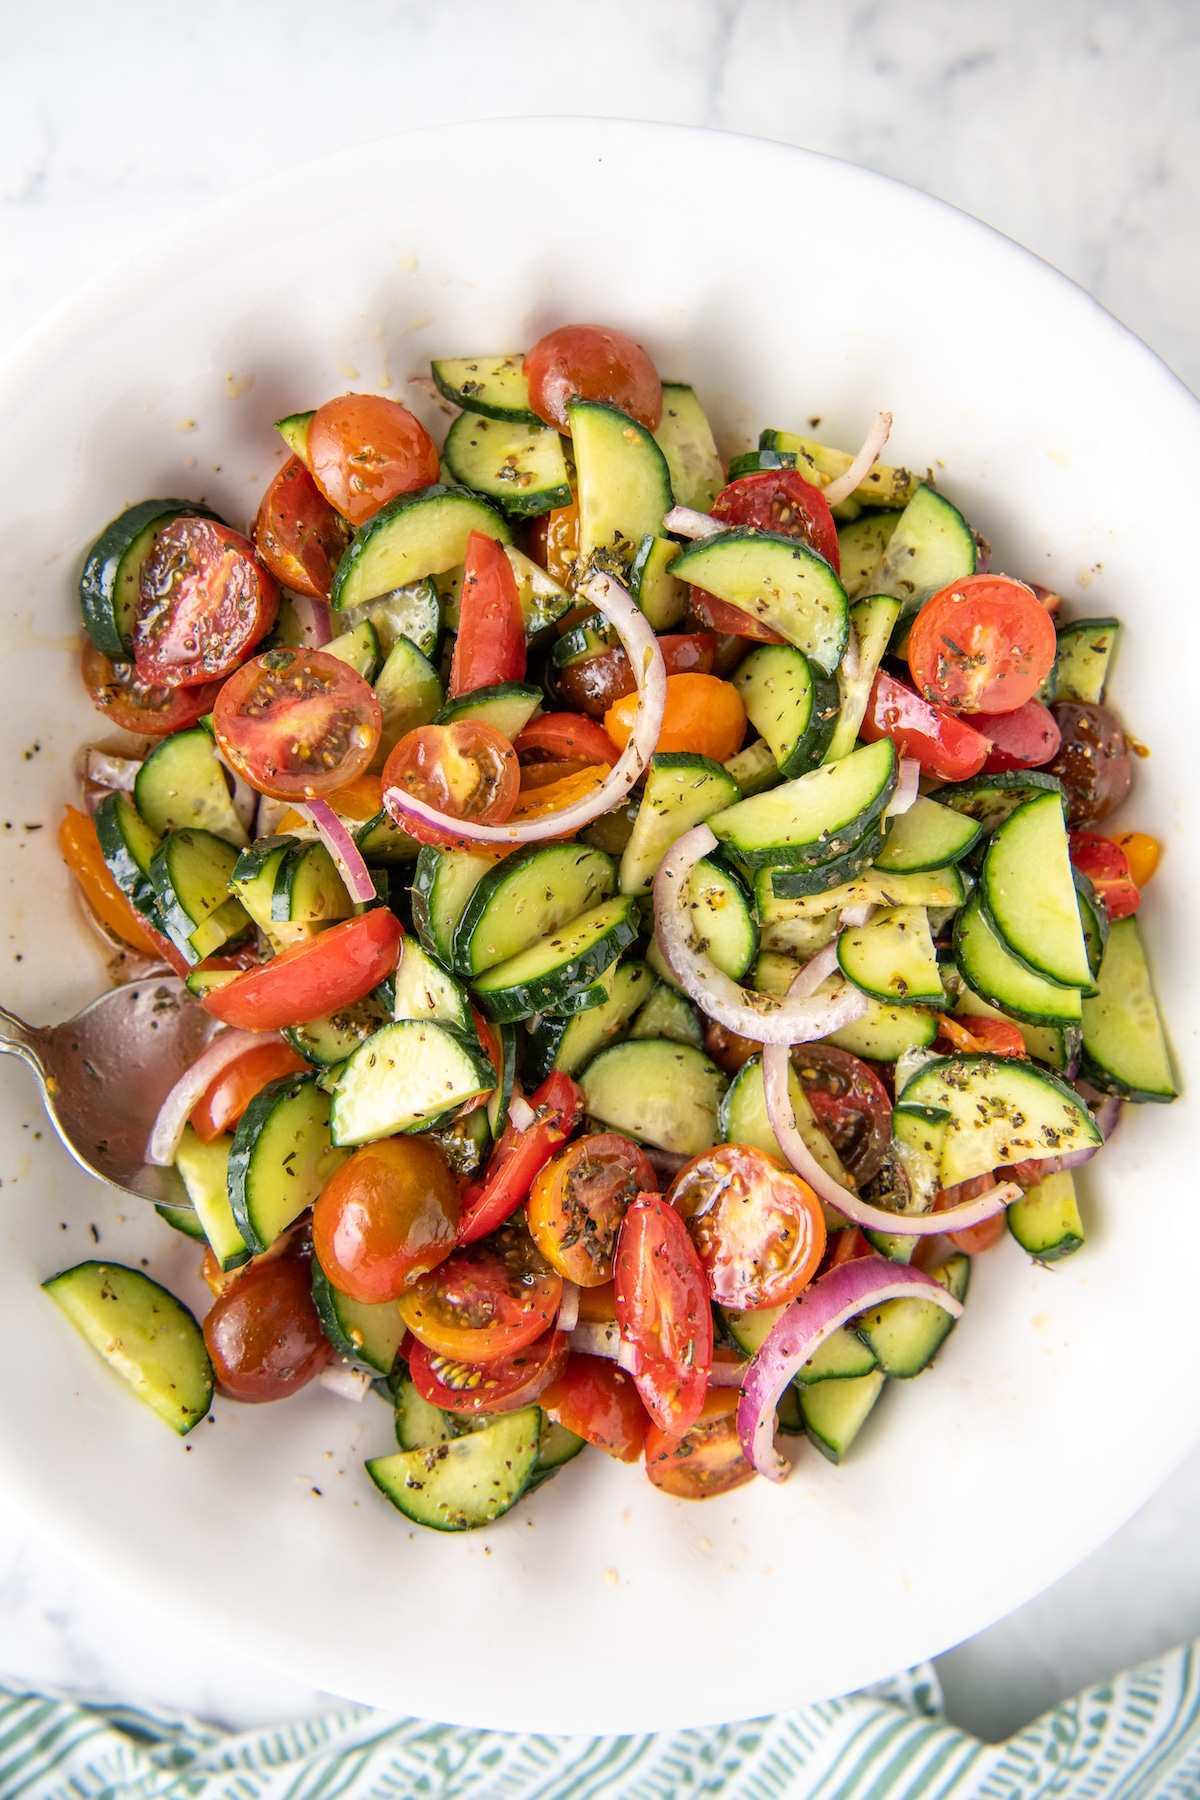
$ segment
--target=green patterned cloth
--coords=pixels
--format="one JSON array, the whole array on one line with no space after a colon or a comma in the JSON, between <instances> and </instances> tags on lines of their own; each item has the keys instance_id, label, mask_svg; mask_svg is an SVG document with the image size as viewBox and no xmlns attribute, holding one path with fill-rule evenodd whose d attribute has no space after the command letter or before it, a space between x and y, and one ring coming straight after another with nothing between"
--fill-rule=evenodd
<instances>
[{"instance_id":1,"label":"green patterned cloth","mask_svg":"<svg viewBox=\"0 0 1200 1800\"><path fill-rule=\"evenodd\" d=\"M575 1800L944 1800L1195 1800L1200 1793L1200 1648L1197 1644L1076 1697L1000 1746L987 1746L943 1721L936 1677L928 1665L873 1690L765 1720L656 1735L569 1739L472 1731L345 1707L270 1730L233 1735L159 1712L87 1704L0 1687L0 1800Z\"/></svg>"}]
</instances>

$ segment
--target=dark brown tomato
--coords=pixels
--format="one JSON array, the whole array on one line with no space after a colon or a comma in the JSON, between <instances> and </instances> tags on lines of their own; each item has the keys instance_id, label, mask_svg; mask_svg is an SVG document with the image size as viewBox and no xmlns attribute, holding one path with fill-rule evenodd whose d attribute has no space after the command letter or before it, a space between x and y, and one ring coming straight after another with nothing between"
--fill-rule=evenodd
<instances>
[{"instance_id":1,"label":"dark brown tomato","mask_svg":"<svg viewBox=\"0 0 1200 1800\"><path fill-rule=\"evenodd\" d=\"M639 1192L655 1190L657 1176L643 1151L617 1133L599 1133L579 1139L557 1155L534 1177L527 1212L529 1231L545 1259L566 1278L585 1288L604 1285L612 1278L616 1239L626 1211Z\"/></svg>"},{"instance_id":2,"label":"dark brown tomato","mask_svg":"<svg viewBox=\"0 0 1200 1800\"><path fill-rule=\"evenodd\" d=\"M807 1044L794 1048L791 1059L819 1124L847 1170L860 1186L874 1177L882 1167L891 1141L891 1100L881 1080L867 1064L851 1054L828 1044Z\"/></svg>"},{"instance_id":3,"label":"dark brown tomato","mask_svg":"<svg viewBox=\"0 0 1200 1800\"><path fill-rule=\"evenodd\" d=\"M311 1381L332 1358L334 1350L321 1329L311 1290L311 1262L306 1255L290 1254L252 1266L221 1293L205 1318L203 1332L220 1391L230 1398L251 1404L283 1399Z\"/></svg>"},{"instance_id":4,"label":"dark brown tomato","mask_svg":"<svg viewBox=\"0 0 1200 1800\"><path fill-rule=\"evenodd\" d=\"M762 1048L759 1043L735 1033L714 1021L710 1021L705 1028L705 1048L710 1057L729 1075L735 1074Z\"/></svg>"},{"instance_id":5,"label":"dark brown tomato","mask_svg":"<svg viewBox=\"0 0 1200 1800\"><path fill-rule=\"evenodd\" d=\"M1103 705L1063 702L1052 709L1063 738L1057 753L1045 768L1060 779L1068 797L1068 823L1074 828L1102 820L1124 800L1132 781L1132 765L1125 736L1115 715Z\"/></svg>"},{"instance_id":6,"label":"dark brown tomato","mask_svg":"<svg viewBox=\"0 0 1200 1800\"><path fill-rule=\"evenodd\" d=\"M601 719L616 701L636 692L636 682L624 651L616 649L582 659L556 672L556 685L566 705L595 719Z\"/></svg>"},{"instance_id":7,"label":"dark brown tomato","mask_svg":"<svg viewBox=\"0 0 1200 1800\"><path fill-rule=\"evenodd\" d=\"M257 562L252 542L211 519L185 517L174 520L160 533L143 568L133 628L134 659L142 679L174 687L200 685L225 676L238 666L274 624L280 600L277 580Z\"/></svg>"},{"instance_id":8,"label":"dark brown tomato","mask_svg":"<svg viewBox=\"0 0 1200 1800\"><path fill-rule=\"evenodd\" d=\"M164 737L192 726L213 708L221 684L216 682L197 687L176 688L144 680L132 662L114 663L85 638L80 675L92 701L114 727L139 735Z\"/></svg>"},{"instance_id":9,"label":"dark brown tomato","mask_svg":"<svg viewBox=\"0 0 1200 1800\"><path fill-rule=\"evenodd\" d=\"M277 580L298 593L328 601L333 577L351 534L349 526L319 491L309 471L298 457L293 457L281 467L265 493L254 526L254 539L260 559Z\"/></svg>"}]
</instances>

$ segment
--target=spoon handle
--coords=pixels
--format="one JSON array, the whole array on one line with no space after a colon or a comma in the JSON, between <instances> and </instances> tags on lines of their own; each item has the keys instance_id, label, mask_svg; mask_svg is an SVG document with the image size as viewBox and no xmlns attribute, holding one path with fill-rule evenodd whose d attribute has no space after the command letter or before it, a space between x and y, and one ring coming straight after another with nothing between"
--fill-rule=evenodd
<instances>
[{"instance_id":1,"label":"spoon handle","mask_svg":"<svg viewBox=\"0 0 1200 1800\"><path fill-rule=\"evenodd\" d=\"M34 1073L44 1087L46 1078L45 1070L37 1048L37 1040L40 1033L0 1004L0 1054L12 1054L21 1058Z\"/></svg>"}]
</instances>

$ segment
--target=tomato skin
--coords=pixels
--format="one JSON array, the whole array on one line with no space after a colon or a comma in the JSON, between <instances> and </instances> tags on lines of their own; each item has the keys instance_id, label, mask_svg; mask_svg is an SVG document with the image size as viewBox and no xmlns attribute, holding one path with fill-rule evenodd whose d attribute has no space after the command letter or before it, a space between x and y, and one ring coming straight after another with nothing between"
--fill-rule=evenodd
<instances>
[{"instance_id":1,"label":"tomato skin","mask_svg":"<svg viewBox=\"0 0 1200 1800\"><path fill-rule=\"evenodd\" d=\"M610 1360L571 1351L563 1370L540 1395L540 1403L550 1418L618 1460L631 1464L639 1460L650 1422L631 1377Z\"/></svg>"},{"instance_id":2,"label":"tomato skin","mask_svg":"<svg viewBox=\"0 0 1200 1800\"><path fill-rule=\"evenodd\" d=\"M530 407L546 423L569 435L568 400L579 398L600 401L624 411L653 432L661 421L662 386L652 360L636 342L617 330L602 326L579 324L560 327L538 340L525 357L524 370L529 383Z\"/></svg>"},{"instance_id":3,"label":"tomato skin","mask_svg":"<svg viewBox=\"0 0 1200 1800\"><path fill-rule=\"evenodd\" d=\"M498 730L479 719L462 719L443 725L428 725L414 729L401 738L389 754L383 770L382 791L398 787L449 816L489 824L503 824L511 815L520 791L520 771L514 747ZM465 842L446 829L406 818L403 828L420 843L452 847Z\"/></svg>"},{"instance_id":4,"label":"tomato skin","mask_svg":"<svg viewBox=\"0 0 1200 1800\"><path fill-rule=\"evenodd\" d=\"M464 1196L458 1236L460 1245L470 1245L484 1238L504 1223L527 1197L534 1178L577 1125L585 1104L582 1089L569 1077L556 1070L527 1098L536 1118L524 1133L509 1124L493 1152L482 1180L468 1188Z\"/></svg>"},{"instance_id":5,"label":"tomato skin","mask_svg":"<svg viewBox=\"0 0 1200 1800\"><path fill-rule=\"evenodd\" d=\"M213 728L218 745L229 763L258 791L275 799L303 801L337 791L365 773L382 735L382 711L371 685L340 659L315 650L280 646L252 659L223 685L214 708Z\"/></svg>"},{"instance_id":6,"label":"tomato skin","mask_svg":"<svg viewBox=\"0 0 1200 1800\"><path fill-rule=\"evenodd\" d=\"M313 1021L361 1000L396 968L403 931L399 921L389 910L379 907L328 928L320 936L284 952L207 995L201 1003L211 1014L229 1025L248 1030L276 1030Z\"/></svg>"},{"instance_id":7,"label":"tomato skin","mask_svg":"<svg viewBox=\"0 0 1200 1800\"><path fill-rule=\"evenodd\" d=\"M890 736L899 752L946 781L961 781L981 771L991 748L988 739L952 713L917 694L881 669L876 676L859 736L868 743Z\"/></svg>"},{"instance_id":8,"label":"tomato skin","mask_svg":"<svg viewBox=\"0 0 1200 1800\"><path fill-rule=\"evenodd\" d=\"M1141 904L1141 895L1134 881L1126 854L1116 842L1098 834L1084 831L1069 833L1070 856L1073 865L1091 880L1110 920L1115 923L1136 911Z\"/></svg>"},{"instance_id":9,"label":"tomato skin","mask_svg":"<svg viewBox=\"0 0 1200 1800\"><path fill-rule=\"evenodd\" d=\"M438 453L428 433L412 413L395 401L371 394L345 394L318 408L309 426L308 453L313 480L320 493L352 526L362 525L394 497L438 482Z\"/></svg>"},{"instance_id":10,"label":"tomato skin","mask_svg":"<svg viewBox=\"0 0 1200 1800\"><path fill-rule=\"evenodd\" d=\"M1019 1027L1012 1021L973 1014L958 1018L939 1015L939 1035L947 1040L956 1052L976 1053L1023 1058L1028 1055Z\"/></svg>"},{"instance_id":11,"label":"tomato skin","mask_svg":"<svg viewBox=\"0 0 1200 1800\"><path fill-rule=\"evenodd\" d=\"M553 1327L561 1303L562 1279L546 1265L529 1237L518 1226L506 1226L481 1242L460 1246L435 1269L417 1278L397 1300L400 1314L411 1334L428 1348L454 1360L469 1363L489 1363L526 1347Z\"/></svg>"},{"instance_id":12,"label":"tomato skin","mask_svg":"<svg viewBox=\"0 0 1200 1800\"><path fill-rule=\"evenodd\" d=\"M1061 741L1061 733L1052 711L1036 699L1031 699L1011 713L993 715L988 718L986 734L992 746L984 766L984 773L996 773L1025 768L1039 767L1050 761L1057 752Z\"/></svg>"},{"instance_id":13,"label":"tomato skin","mask_svg":"<svg viewBox=\"0 0 1200 1800\"><path fill-rule=\"evenodd\" d=\"M749 1312L782 1305L796 1297L815 1275L825 1250L826 1231L821 1203L806 1182L766 1153L742 1144L724 1144L698 1155L677 1174L667 1198L683 1220L706 1277L709 1296L725 1306Z\"/></svg>"},{"instance_id":14,"label":"tomato skin","mask_svg":"<svg viewBox=\"0 0 1200 1800\"><path fill-rule=\"evenodd\" d=\"M990 714L1011 713L1035 697L1053 665L1058 645L1051 616L1025 584L1004 576L976 575L950 584L928 599L917 614L908 637L907 656L914 683L927 700L955 711Z\"/></svg>"},{"instance_id":15,"label":"tomato skin","mask_svg":"<svg viewBox=\"0 0 1200 1800\"><path fill-rule=\"evenodd\" d=\"M425 1400L443 1410L462 1416L479 1416L515 1411L539 1401L546 1389L560 1377L568 1361L567 1337L553 1328L525 1347L486 1363L474 1364L438 1354L408 1335L403 1350L414 1385Z\"/></svg>"},{"instance_id":16,"label":"tomato skin","mask_svg":"<svg viewBox=\"0 0 1200 1800\"><path fill-rule=\"evenodd\" d=\"M977 1254L995 1246L1006 1235L1006 1215L1003 1210L977 1224L947 1233L948 1240L960 1250L970 1255ZM945 1211L956 1205L978 1197L995 1185L995 1175L989 1174L971 1178L949 1189L940 1190L934 1202L934 1211Z\"/></svg>"},{"instance_id":17,"label":"tomato skin","mask_svg":"<svg viewBox=\"0 0 1200 1800\"><path fill-rule=\"evenodd\" d=\"M312 1228L314 1254L332 1285L361 1303L376 1304L397 1299L410 1283L442 1262L453 1250L460 1208L457 1185L440 1147L428 1138L415 1136L386 1139L362 1146L335 1171L314 1205Z\"/></svg>"},{"instance_id":18,"label":"tomato skin","mask_svg":"<svg viewBox=\"0 0 1200 1800\"><path fill-rule=\"evenodd\" d=\"M539 758L613 766L621 754L607 734L595 721L572 712L542 713L531 721L513 742L518 758Z\"/></svg>"},{"instance_id":19,"label":"tomato skin","mask_svg":"<svg viewBox=\"0 0 1200 1800\"><path fill-rule=\"evenodd\" d=\"M760 1053L762 1047L759 1043L744 1037L713 1021L709 1021L705 1028L704 1045L707 1053L727 1074L734 1075L754 1056Z\"/></svg>"},{"instance_id":20,"label":"tomato skin","mask_svg":"<svg viewBox=\"0 0 1200 1800\"><path fill-rule=\"evenodd\" d=\"M557 686L563 697L593 718L602 718L618 700L636 694L636 680L624 648L617 647L579 661L557 672ZM664 635L658 641L667 677L682 674L711 674L716 648L716 638L711 632Z\"/></svg>"},{"instance_id":21,"label":"tomato skin","mask_svg":"<svg viewBox=\"0 0 1200 1800\"><path fill-rule=\"evenodd\" d=\"M892 1103L886 1087L869 1064L836 1046L817 1043L794 1047L791 1060L822 1131L830 1140L844 1165L860 1187L878 1172L890 1148L892 1132Z\"/></svg>"},{"instance_id":22,"label":"tomato skin","mask_svg":"<svg viewBox=\"0 0 1200 1800\"><path fill-rule=\"evenodd\" d=\"M711 509L711 516L729 527L749 527L800 538L840 574L840 556L836 525L823 492L794 469L777 469L758 472L733 481L718 495Z\"/></svg>"},{"instance_id":23,"label":"tomato skin","mask_svg":"<svg viewBox=\"0 0 1200 1800\"><path fill-rule=\"evenodd\" d=\"M576 1140L550 1160L533 1179L527 1209L529 1230L545 1259L567 1279L584 1288L603 1285L612 1278L616 1239L626 1208L642 1191L653 1191L657 1184L653 1166L638 1147L617 1133L597 1133Z\"/></svg>"},{"instance_id":24,"label":"tomato skin","mask_svg":"<svg viewBox=\"0 0 1200 1800\"><path fill-rule=\"evenodd\" d=\"M324 498L302 460L294 455L280 468L263 496L252 532L259 559L275 579L295 592L328 601L334 573L351 535L345 521Z\"/></svg>"},{"instance_id":25,"label":"tomato skin","mask_svg":"<svg viewBox=\"0 0 1200 1800\"><path fill-rule=\"evenodd\" d=\"M1142 832L1133 831L1120 834L1113 840L1126 857L1131 879L1140 891L1150 880L1156 871L1161 855L1160 845L1154 838Z\"/></svg>"},{"instance_id":26,"label":"tomato skin","mask_svg":"<svg viewBox=\"0 0 1200 1800\"><path fill-rule=\"evenodd\" d=\"M523 682L526 674L526 653L524 624L515 574L500 542L474 530L469 535L465 557L459 623L450 672L449 698L456 698L480 688L507 682Z\"/></svg>"},{"instance_id":27,"label":"tomato skin","mask_svg":"<svg viewBox=\"0 0 1200 1800\"><path fill-rule=\"evenodd\" d=\"M1062 781L1068 800L1068 823L1072 828L1097 822L1116 808L1126 796L1132 783L1132 766L1126 739L1117 717L1106 706L1065 701L1053 709L1063 738L1058 751L1046 769Z\"/></svg>"},{"instance_id":28,"label":"tomato skin","mask_svg":"<svg viewBox=\"0 0 1200 1800\"><path fill-rule=\"evenodd\" d=\"M690 606L695 615L717 633L764 643L783 644L788 640L764 622L698 587L690 586L689 591Z\"/></svg>"},{"instance_id":29,"label":"tomato skin","mask_svg":"<svg viewBox=\"0 0 1200 1800\"><path fill-rule=\"evenodd\" d=\"M322 1333L311 1290L309 1257L292 1253L255 1263L223 1290L204 1319L203 1333L220 1391L228 1398L247 1403L263 1403L285 1398L310 1382L333 1357L333 1347Z\"/></svg>"},{"instance_id":30,"label":"tomato skin","mask_svg":"<svg viewBox=\"0 0 1200 1800\"><path fill-rule=\"evenodd\" d=\"M534 520L530 533L530 554L561 587L570 588L579 549L580 527L578 503L573 502L567 506L556 509Z\"/></svg>"},{"instance_id":31,"label":"tomato skin","mask_svg":"<svg viewBox=\"0 0 1200 1800\"><path fill-rule=\"evenodd\" d=\"M704 1270L679 1212L658 1194L644 1194L628 1208L620 1230L614 1267L615 1300L622 1338L633 1347L634 1381L650 1418L666 1432L683 1433L698 1418L703 1404L713 1352L712 1319Z\"/></svg>"},{"instance_id":32,"label":"tomato skin","mask_svg":"<svg viewBox=\"0 0 1200 1800\"><path fill-rule=\"evenodd\" d=\"M684 673L667 676L664 718L656 749L660 752L690 751L723 763L740 749L746 733L746 715L741 696L733 685L709 674ZM623 750L629 739L638 707L636 694L616 702L605 714L605 730Z\"/></svg>"},{"instance_id":33,"label":"tomato skin","mask_svg":"<svg viewBox=\"0 0 1200 1800\"><path fill-rule=\"evenodd\" d=\"M135 664L142 679L175 687L203 685L223 677L237 667L274 624L280 602L277 580L258 563L252 542L225 526L198 516L174 519L158 536L143 568L132 632Z\"/></svg>"},{"instance_id":34,"label":"tomato skin","mask_svg":"<svg viewBox=\"0 0 1200 1800\"><path fill-rule=\"evenodd\" d=\"M191 726L213 709L221 683L207 681L203 686L175 687L144 680L133 662L114 664L86 638L81 660L81 678L94 705L114 727L139 735L164 737Z\"/></svg>"},{"instance_id":35,"label":"tomato skin","mask_svg":"<svg viewBox=\"0 0 1200 1800\"><path fill-rule=\"evenodd\" d=\"M681 1434L668 1434L652 1422L645 1439L646 1472L651 1482L662 1491L678 1499L701 1500L729 1492L753 1478L755 1472L745 1457L738 1437L736 1414L739 1395L737 1389L711 1389L706 1395L699 1416L689 1430Z\"/></svg>"},{"instance_id":36,"label":"tomato skin","mask_svg":"<svg viewBox=\"0 0 1200 1800\"><path fill-rule=\"evenodd\" d=\"M132 948L147 957L156 958L161 954L159 935L152 931L115 881L104 860L93 818L68 804L59 828L58 841L63 859L78 883L89 906L102 923Z\"/></svg>"},{"instance_id":37,"label":"tomato skin","mask_svg":"<svg viewBox=\"0 0 1200 1800\"><path fill-rule=\"evenodd\" d=\"M196 1104L190 1116L190 1123L203 1143L211 1143L225 1131L234 1129L250 1102L269 1082L288 1074L306 1072L310 1065L287 1045L276 1040L251 1047L217 1075Z\"/></svg>"}]
</instances>

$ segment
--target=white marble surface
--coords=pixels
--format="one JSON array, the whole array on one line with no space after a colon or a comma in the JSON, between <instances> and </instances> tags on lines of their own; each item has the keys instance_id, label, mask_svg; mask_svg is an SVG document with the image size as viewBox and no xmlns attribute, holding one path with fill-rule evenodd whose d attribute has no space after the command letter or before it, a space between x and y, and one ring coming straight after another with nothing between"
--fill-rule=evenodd
<instances>
[{"instance_id":1,"label":"white marble surface","mask_svg":"<svg viewBox=\"0 0 1200 1800\"><path fill-rule=\"evenodd\" d=\"M585 112L701 124L792 141L879 169L956 202L1050 259L1136 329L1193 388L1200 388L1200 110L1200 12L1186 0L1149 0L1141 6L1046 0L923 0L909 8L858 0L563 0L556 8L531 0L391 0L391 4L211 0L201 9L173 0L0 0L0 347L161 221L308 156L424 123L489 114ZM988 1736L1004 1734L1076 1688L1200 1633L1200 1552L1192 1525L1200 1503L1200 1450L1113 1541L1041 1598L940 1661L952 1718ZM0 1518L0 1673L12 1679L170 1704L237 1726L269 1721L320 1705L322 1697L259 1668L218 1657L179 1625L134 1608L95 1571L81 1572L17 1524ZM904 280L903 246L864 243L862 267L842 279ZM299 279L336 251L336 221L320 219L309 242L288 246ZM704 196L664 196L664 227L685 233ZM804 229L803 192L780 193L780 229ZM1136 1422L1113 1419L1113 1456L1136 1454ZM1071 1529L1049 1506L1046 1520L1013 1520L1013 1530ZM561 205L548 171L545 205Z\"/></svg>"}]
</instances>

